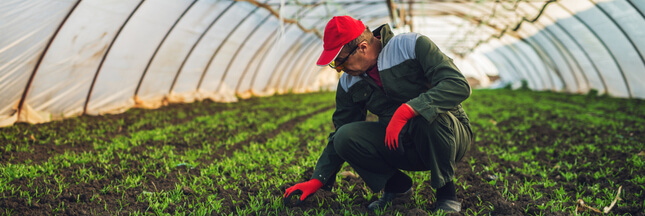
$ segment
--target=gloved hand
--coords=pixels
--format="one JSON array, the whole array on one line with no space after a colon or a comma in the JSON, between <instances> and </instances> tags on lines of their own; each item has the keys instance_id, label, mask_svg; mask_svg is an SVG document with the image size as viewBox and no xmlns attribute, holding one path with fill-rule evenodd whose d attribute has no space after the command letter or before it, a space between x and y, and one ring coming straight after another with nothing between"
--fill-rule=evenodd
<instances>
[{"instance_id":1,"label":"gloved hand","mask_svg":"<svg viewBox=\"0 0 645 216\"><path fill-rule=\"evenodd\" d=\"M390 150L395 150L399 147L398 142L399 134L401 130L408 120L415 117L415 113L413 109L409 105L404 103L396 110L391 119L387 127L386 132L385 142Z\"/></svg>"},{"instance_id":2,"label":"gloved hand","mask_svg":"<svg viewBox=\"0 0 645 216\"><path fill-rule=\"evenodd\" d=\"M302 193L301 197L300 195L300 200L297 201L295 205L299 205L307 198L314 193L323 186L323 185L320 180L316 179L312 179L306 182L300 183L288 188L283 196L283 202L286 204L290 204L290 200L293 195Z\"/></svg>"}]
</instances>

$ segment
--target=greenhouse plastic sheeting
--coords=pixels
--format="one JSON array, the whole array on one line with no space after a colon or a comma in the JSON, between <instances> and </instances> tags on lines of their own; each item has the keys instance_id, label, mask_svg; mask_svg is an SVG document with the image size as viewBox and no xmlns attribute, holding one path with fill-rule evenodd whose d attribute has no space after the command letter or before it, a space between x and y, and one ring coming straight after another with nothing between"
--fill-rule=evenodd
<instances>
[{"instance_id":1,"label":"greenhouse plastic sheeting","mask_svg":"<svg viewBox=\"0 0 645 216\"><path fill-rule=\"evenodd\" d=\"M335 90L339 74L327 67L319 67L314 64L322 50L322 37L326 21L337 15L350 15L361 20L372 29L388 22L397 34L412 31L427 35L446 53L453 58L465 76L478 81L477 87L501 87L507 85L517 88L525 81L530 89L577 93L586 93L592 90L618 97L645 98L645 32L639 30L645 27L645 1L625 0L464 1L348 0L335 1L241 0L183 0L161 1L126 0L3 0L0 6L0 127L19 122L39 123L86 114L120 113L132 107L155 108L172 103L186 103L207 99L219 102L234 102L239 98L297 92Z\"/></svg>"}]
</instances>

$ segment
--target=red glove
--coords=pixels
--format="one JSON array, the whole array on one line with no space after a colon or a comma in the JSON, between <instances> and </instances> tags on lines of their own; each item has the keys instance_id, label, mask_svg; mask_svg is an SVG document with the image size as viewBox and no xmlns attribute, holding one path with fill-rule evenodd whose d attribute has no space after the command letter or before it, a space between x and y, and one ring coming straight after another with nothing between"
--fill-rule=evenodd
<instances>
[{"instance_id":1,"label":"red glove","mask_svg":"<svg viewBox=\"0 0 645 216\"><path fill-rule=\"evenodd\" d=\"M300 196L300 200L295 204L297 205L301 204L304 200L314 193L323 186L323 185L320 180L316 179L312 179L306 182L300 183L288 188L283 196L283 202L289 204L290 199L292 195L299 194L300 191L303 194Z\"/></svg>"},{"instance_id":2,"label":"red glove","mask_svg":"<svg viewBox=\"0 0 645 216\"><path fill-rule=\"evenodd\" d=\"M398 142L399 134L401 130L408 120L416 116L415 115L414 111L409 105L404 103L396 110L394 114L387 127L386 132L385 142L390 150L395 150L399 147Z\"/></svg>"}]
</instances>

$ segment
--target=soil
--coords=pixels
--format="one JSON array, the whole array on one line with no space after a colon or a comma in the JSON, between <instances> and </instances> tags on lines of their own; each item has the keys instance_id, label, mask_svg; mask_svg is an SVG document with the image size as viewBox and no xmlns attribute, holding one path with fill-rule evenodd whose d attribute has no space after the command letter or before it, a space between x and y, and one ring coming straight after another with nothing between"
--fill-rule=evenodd
<instances>
[{"instance_id":1,"label":"soil","mask_svg":"<svg viewBox=\"0 0 645 216\"><path fill-rule=\"evenodd\" d=\"M6 190L0 194L8 198L0 200L0 214L5 214L4 209L9 209L18 215L108 215L146 212L150 207L146 201L141 201L141 194L146 192L179 190L186 195L183 203L173 203L163 212L172 214L187 203L204 202L207 197L199 197L191 188L185 187L177 189L178 177L196 178L200 176L200 167L175 166L166 176L157 177L150 175L145 176L147 183L131 188L124 188L118 193L100 192L113 181L121 179L124 173L144 172L138 161L121 161L115 160L110 163L128 163L128 167L122 170L107 170L99 164L87 163L60 170L62 176L74 176L82 166L101 173L109 174L107 178L86 183L70 184L58 198L48 194L33 204L26 200L18 198ZM553 188L535 187L533 189L546 195L536 200L526 196L521 196L515 201L511 201L501 195L506 188L514 193L516 189L490 185L487 181L494 178L494 173L483 169L483 165L499 164L497 172L509 172L509 182L520 182L537 178L519 173L515 169L523 166L521 162L505 161L494 155L479 151L477 147L492 145L489 141L482 140L475 143L457 166L458 182L472 185L466 189L458 188L457 195L462 204L462 212L453 215L477 214L496 215L532 215L536 214L559 215L568 215L562 212L541 211L538 206L552 199ZM54 155L61 154L67 151L79 152L92 151L92 143L77 143L73 146L46 144L38 145L33 152L13 152L12 156L0 158L0 163L20 163L30 160L34 163L42 163ZM221 149L213 154L199 159L202 164L210 164L219 158L228 156L252 142L262 142L272 138L281 132L293 129L295 125L318 113L330 110L334 106L328 106L304 116L298 117L280 125L278 129L254 136L227 149ZM258 194L258 183L242 180L238 185L241 191L216 186L207 193L230 198L222 200L223 214L234 213L237 208L244 208L249 201L249 194ZM596 170L592 167L577 167L578 178L568 183L557 173L552 173L548 177L575 197L578 185L592 186L616 190L604 179L595 179L591 176ZM374 196L368 201L364 197L368 190L360 178L348 176L335 183L334 188L349 193L358 208L352 211L372 215L376 214L367 209L367 205L379 197ZM304 214L312 209L331 209L341 215L344 210L335 192L320 190L301 205L289 208L289 213ZM545 125L534 125L525 132L533 135L533 148L551 146L557 137L581 133L609 136L599 131L587 131L581 128L568 131L556 131ZM632 153L612 151L599 151L590 154L585 158L563 157L558 151L549 156L542 152L536 156L536 161L541 164L555 165L554 157L572 163L576 162L595 161L604 156L616 161L625 161ZM643 186L628 181L634 174L618 173L613 181L622 186L624 193L621 197L624 201L638 201L642 204L645 199ZM9 183L32 193L48 189L57 190L56 178L44 175L34 180L16 179ZM397 210L405 215L427 215L434 207L433 203L416 204L414 200L398 198L388 210ZM137 116L123 115L94 117L81 117L90 129L102 121L119 120L132 121ZM618 214L645 215L644 206L614 207L611 213ZM281 197L285 189L299 182L277 186L271 190L271 195ZM61 130L77 126L76 121L52 122ZM191 105L174 105L162 109L183 109L188 113L193 113ZM416 192L429 200L434 200L434 193L432 189ZM613 170L622 170L626 163L614 163L603 166ZM522 119L512 118L499 124L509 126L521 123ZM301 181L308 180L314 170L310 168L301 173ZM213 106L210 112L215 113L231 108L226 106ZM127 135L127 129L113 132L108 137ZM303 144L295 157L303 157L308 154ZM479 162L473 170L466 161L472 158ZM282 167L264 167L265 171L294 166L295 164L286 164ZM185 118L171 124L188 121L196 116L190 114ZM130 154L138 154L144 152L146 148L136 148ZM577 191L583 194L593 194L591 187L585 187L586 191ZM190 149L190 146L176 145L178 151ZM643 137L626 134L624 136L645 141ZM423 184L430 188L429 183L415 181L414 185ZM564 206L576 206L576 201L572 200ZM490 207L481 210L481 202ZM160 143L150 142L145 145L163 145ZM236 130L251 130L254 128L239 128ZM64 211L56 212L60 207L64 206ZM162 169L164 165L159 163L157 168ZM105 206L118 206L118 208L106 208ZM504 133L513 133L511 128ZM140 112L159 112L154 110ZM215 179L221 176L210 176ZM225 176L231 174L221 173ZM268 176L276 178L281 176ZM348 167L344 170L352 170Z\"/></svg>"}]
</instances>

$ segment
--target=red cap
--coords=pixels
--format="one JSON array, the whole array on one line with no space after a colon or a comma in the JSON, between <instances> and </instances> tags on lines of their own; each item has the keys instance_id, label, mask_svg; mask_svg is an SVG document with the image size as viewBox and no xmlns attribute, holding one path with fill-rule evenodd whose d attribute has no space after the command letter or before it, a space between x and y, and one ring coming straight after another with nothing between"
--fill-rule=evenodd
<instances>
[{"instance_id":1,"label":"red cap","mask_svg":"<svg viewBox=\"0 0 645 216\"><path fill-rule=\"evenodd\" d=\"M324 32L323 41L323 51L317 62L317 65L324 66L329 64L337 57L344 45L360 36L365 31L365 25L359 20L354 19L349 16L334 16L327 24Z\"/></svg>"}]
</instances>

